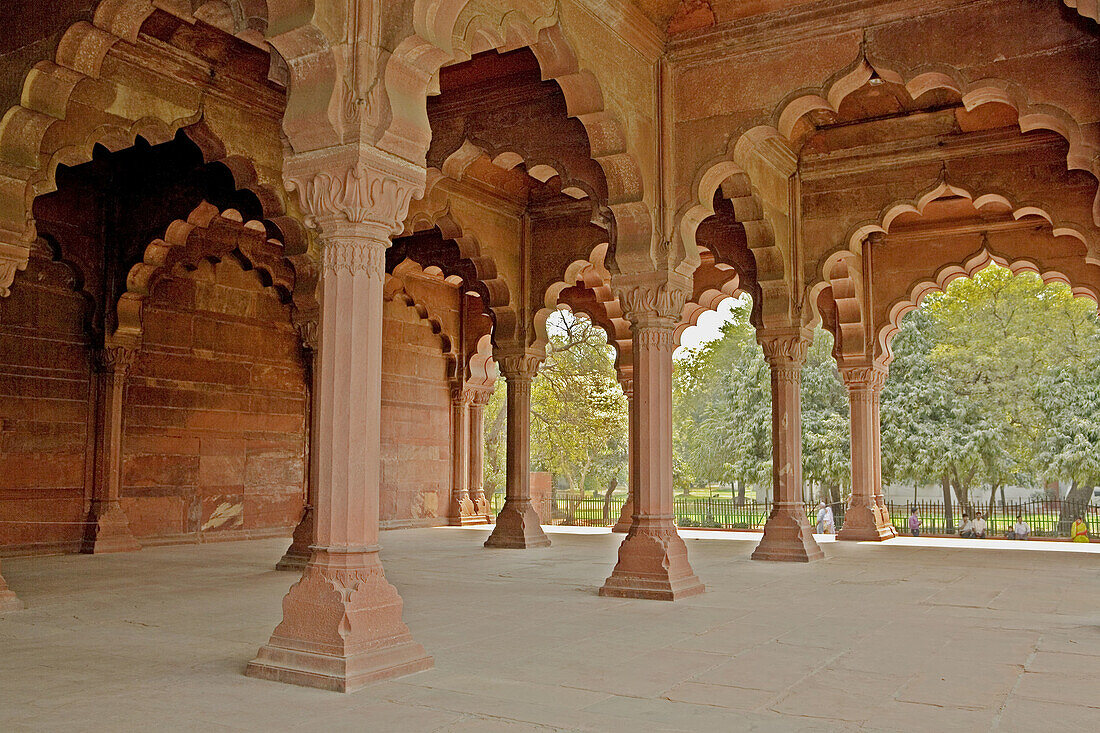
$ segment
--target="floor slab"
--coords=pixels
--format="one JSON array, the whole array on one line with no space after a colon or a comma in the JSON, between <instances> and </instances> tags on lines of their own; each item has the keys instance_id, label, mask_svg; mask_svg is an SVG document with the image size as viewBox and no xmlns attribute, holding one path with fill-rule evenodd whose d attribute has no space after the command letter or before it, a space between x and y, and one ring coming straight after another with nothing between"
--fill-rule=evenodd
<instances>
[{"instance_id":1,"label":"floor slab","mask_svg":"<svg viewBox=\"0 0 1100 733\"><path fill-rule=\"evenodd\" d=\"M1100 730L1100 564L1093 553L1006 543L953 544L941 542L825 543L826 560L808 565L751 561L752 533L685 532L692 564L708 591L676 603L598 597L597 592L613 565L621 536L598 530L553 532L553 547L531 551L484 550L485 529L442 528L384 532L383 564L405 600L405 621L437 661L434 669L344 695L245 678L242 670L280 619L280 602L295 576L272 570L287 540L150 548L132 554L5 559L4 576L28 609L0 616L0 731L200 730L585 731L717 730L776 731L1011 730L1068 727Z\"/></svg>"}]
</instances>

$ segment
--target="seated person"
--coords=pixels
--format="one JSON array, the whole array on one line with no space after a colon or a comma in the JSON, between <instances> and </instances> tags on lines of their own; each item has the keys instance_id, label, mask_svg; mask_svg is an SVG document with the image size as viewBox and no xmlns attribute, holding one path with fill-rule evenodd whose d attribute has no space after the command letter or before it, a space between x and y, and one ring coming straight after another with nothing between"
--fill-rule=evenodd
<instances>
[{"instance_id":1,"label":"seated person","mask_svg":"<svg viewBox=\"0 0 1100 733\"><path fill-rule=\"evenodd\" d=\"M1071 541L1076 542L1090 542L1089 533L1089 528L1087 524L1081 516L1077 516L1071 527Z\"/></svg>"},{"instance_id":2,"label":"seated person","mask_svg":"<svg viewBox=\"0 0 1100 733\"><path fill-rule=\"evenodd\" d=\"M974 534L973 523L970 519L968 514L964 513L962 516L962 523L959 530L959 536L966 538L974 538Z\"/></svg>"},{"instance_id":3,"label":"seated person","mask_svg":"<svg viewBox=\"0 0 1100 733\"><path fill-rule=\"evenodd\" d=\"M985 538L987 530L987 523L981 512L978 512L972 524L973 534L973 538Z\"/></svg>"},{"instance_id":4,"label":"seated person","mask_svg":"<svg viewBox=\"0 0 1100 733\"><path fill-rule=\"evenodd\" d=\"M1006 539L1024 540L1028 539L1031 529L1029 525L1022 519L1022 515L1018 513L1014 526L1006 535Z\"/></svg>"}]
</instances>

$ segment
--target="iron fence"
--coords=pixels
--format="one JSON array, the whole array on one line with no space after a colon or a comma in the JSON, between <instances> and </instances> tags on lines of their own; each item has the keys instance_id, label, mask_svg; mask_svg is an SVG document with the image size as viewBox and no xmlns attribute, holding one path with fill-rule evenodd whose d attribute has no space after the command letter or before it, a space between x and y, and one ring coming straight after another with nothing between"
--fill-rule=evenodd
<instances>
[{"instance_id":1,"label":"iron fence","mask_svg":"<svg viewBox=\"0 0 1100 733\"><path fill-rule=\"evenodd\" d=\"M961 517L965 510L972 518L977 510L983 513L988 524L987 537L1002 537L1013 528L1018 514L1029 524L1032 537L1068 537L1071 523L1076 516L1084 516L1094 534L1100 529L1100 506L1084 503L1073 503L1055 500L1033 500L995 505L993 512L975 502L969 509L953 503L949 514L942 502L927 501L909 502L886 502L892 522L899 534L909 534L908 518L915 506L921 519L921 535L954 535L958 533ZM769 502L746 501L739 503L731 497L702 497L677 495L673 500L676 525L686 528L707 528L733 530L759 530L764 526L771 509ZM609 497L559 492L552 496L536 498L533 503L544 524L598 527L612 526L617 522L626 499L625 493ZM835 502L832 506L836 531L843 527L845 504ZM504 494L498 493L492 496L491 505L495 514L504 504ZM806 503L806 512L811 524L815 523L817 504Z\"/></svg>"}]
</instances>

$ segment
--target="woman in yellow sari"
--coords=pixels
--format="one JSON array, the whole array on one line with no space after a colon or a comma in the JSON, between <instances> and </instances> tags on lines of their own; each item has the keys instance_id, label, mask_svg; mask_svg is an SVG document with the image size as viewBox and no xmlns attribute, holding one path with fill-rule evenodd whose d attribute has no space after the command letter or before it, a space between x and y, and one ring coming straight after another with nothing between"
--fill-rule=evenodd
<instances>
[{"instance_id":1,"label":"woman in yellow sari","mask_svg":"<svg viewBox=\"0 0 1100 733\"><path fill-rule=\"evenodd\" d=\"M1084 521L1082 517L1078 516L1073 523L1071 527L1071 541L1076 542L1090 542L1088 525Z\"/></svg>"}]
</instances>

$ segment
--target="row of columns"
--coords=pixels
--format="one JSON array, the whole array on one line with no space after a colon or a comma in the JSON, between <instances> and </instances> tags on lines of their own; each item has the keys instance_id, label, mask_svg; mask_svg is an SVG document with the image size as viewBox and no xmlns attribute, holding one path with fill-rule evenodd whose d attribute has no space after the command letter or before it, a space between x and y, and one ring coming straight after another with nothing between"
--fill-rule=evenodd
<instances>
[{"instance_id":1,"label":"row of columns","mask_svg":"<svg viewBox=\"0 0 1100 733\"><path fill-rule=\"evenodd\" d=\"M451 396L452 416L452 491L447 523L454 525L488 524L492 521L491 510L484 488L484 439L483 434L484 408L492 393L490 388L483 386L458 385L452 388Z\"/></svg>"}]
</instances>

